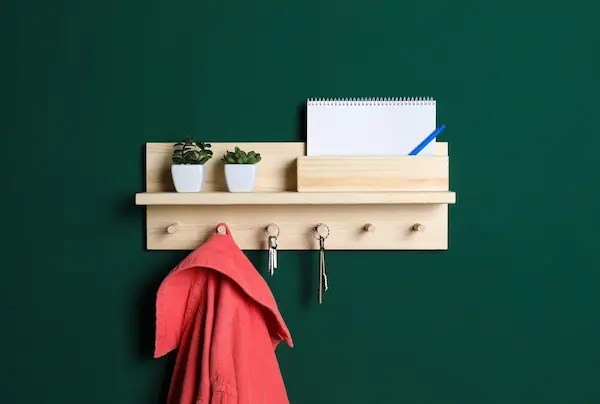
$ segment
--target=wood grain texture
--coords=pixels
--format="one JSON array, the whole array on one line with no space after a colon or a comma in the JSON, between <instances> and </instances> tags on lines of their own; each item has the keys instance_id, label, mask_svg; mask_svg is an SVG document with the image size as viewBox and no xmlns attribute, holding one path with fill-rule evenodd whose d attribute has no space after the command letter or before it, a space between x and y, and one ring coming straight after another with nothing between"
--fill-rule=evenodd
<instances>
[{"instance_id":1,"label":"wood grain texture","mask_svg":"<svg viewBox=\"0 0 600 404\"><path fill-rule=\"evenodd\" d=\"M455 204L456 194L447 191L387 192L297 192L297 158L305 155L305 144L300 142L287 143L212 143L214 156L207 164L206 184L200 193L175 193L170 174L172 143L147 143L146 168L146 192L136 194L137 205L147 205L147 248L151 250L192 250L202 244L214 231L220 221L228 224L237 243L244 250L267 249L266 230L271 223L279 227L278 249L285 250L318 249L318 242L312 234L316 223L325 223L329 228L331 233L326 242L326 248L334 250L445 250L448 245L448 204ZM228 150L232 150L236 145L247 151L252 150L261 153L255 192L249 193L228 193L226 187L223 164L219 159ZM447 155L447 143L437 143L440 156ZM414 223L420 223L427 228L426 232L413 231Z\"/></svg>"},{"instance_id":2,"label":"wood grain texture","mask_svg":"<svg viewBox=\"0 0 600 404\"><path fill-rule=\"evenodd\" d=\"M213 158L206 163L206 182L201 192L222 191L227 191L224 173L224 163L220 160L227 150L232 151L236 145L246 152L253 150L261 154L262 161L257 165L257 175L255 192L296 191L296 157L305 155L306 148L304 142L274 142L242 143L208 142L212 144ZM146 192L175 192L170 171L171 163L171 157L174 143L146 143Z\"/></svg>"},{"instance_id":3,"label":"wood grain texture","mask_svg":"<svg viewBox=\"0 0 600 404\"><path fill-rule=\"evenodd\" d=\"M143 205L332 205L356 205L361 204L372 205L395 204L424 204L455 203L456 198L454 192L384 192L380 193L370 192L363 193L359 192L332 193L266 192L239 193L219 192L178 193L172 192L157 192L136 194L136 205Z\"/></svg>"},{"instance_id":4,"label":"wood grain texture","mask_svg":"<svg viewBox=\"0 0 600 404\"><path fill-rule=\"evenodd\" d=\"M151 250L193 250L202 244L215 229L219 222L227 223L238 246L244 250L267 250L267 240L265 230L270 223L279 227L278 250L318 250L318 240L314 238L313 229L319 223L325 223L331 231L325 242L326 250L444 250L448 248L448 206L443 204L429 205L379 205L376 210L367 205L315 205L297 206L283 205L274 210L272 206L261 205L251 206L147 206L147 248ZM174 221L180 224L179 231L171 235L166 230ZM413 231L413 225L418 222L426 226L427 232ZM377 228L374 232L364 231L366 221Z\"/></svg>"},{"instance_id":5,"label":"wood grain texture","mask_svg":"<svg viewBox=\"0 0 600 404\"><path fill-rule=\"evenodd\" d=\"M387 156L383 157L298 157L297 162L297 192L393 192L416 191L447 191L449 184L449 164L447 156Z\"/></svg>"},{"instance_id":6,"label":"wood grain texture","mask_svg":"<svg viewBox=\"0 0 600 404\"><path fill-rule=\"evenodd\" d=\"M232 151L236 145L246 151L253 150L261 154L262 159L257 168L257 178L255 192L297 191L297 158L305 156L306 152L306 144L302 142L244 142L240 143L224 142L209 142L212 146L214 157L206 163L206 182L201 192L212 192L216 191L227 192L224 174L224 166L220 159L227 150ZM146 192L174 192L170 169L171 165L171 157L174 143L146 143ZM436 142L436 156L448 156L448 144L444 142Z\"/></svg>"}]
</instances>

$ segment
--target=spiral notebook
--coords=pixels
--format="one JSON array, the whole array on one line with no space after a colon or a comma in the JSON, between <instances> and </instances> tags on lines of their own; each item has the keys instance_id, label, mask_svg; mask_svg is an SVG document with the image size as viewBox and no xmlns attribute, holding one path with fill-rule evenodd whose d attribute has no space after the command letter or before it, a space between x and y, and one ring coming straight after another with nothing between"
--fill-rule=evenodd
<instances>
[{"instance_id":1,"label":"spiral notebook","mask_svg":"<svg viewBox=\"0 0 600 404\"><path fill-rule=\"evenodd\" d=\"M382 156L407 155L429 135L436 129L436 101L432 98L361 98L327 99L308 99L307 104L307 156ZM418 155L435 155L435 141L431 141Z\"/></svg>"}]
</instances>

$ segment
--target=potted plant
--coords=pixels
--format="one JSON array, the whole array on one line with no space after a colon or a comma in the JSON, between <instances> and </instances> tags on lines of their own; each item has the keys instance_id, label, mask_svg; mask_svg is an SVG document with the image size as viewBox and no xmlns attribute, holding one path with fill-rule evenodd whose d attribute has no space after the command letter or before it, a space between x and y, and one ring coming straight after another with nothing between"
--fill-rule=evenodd
<instances>
[{"instance_id":1,"label":"potted plant","mask_svg":"<svg viewBox=\"0 0 600 404\"><path fill-rule=\"evenodd\" d=\"M210 149L211 145L209 143L199 142L190 137L175 144L172 156L172 162L171 171L174 184L177 192L198 192L202 189L205 179L205 169L204 164L212 158L213 153Z\"/></svg>"},{"instance_id":2,"label":"potted plant","mask_svg":"<svg viewBox=\"0 0 600 404\"><path fill-rule=\"evenodd\" d=\"M233 152L227 151L222 159L225 165L225 175L228 188L230 192L252 192L254 189L256 177L257 163L261 161L261 157L260 154L253 151L247 153L241 150L236 146Z\"/></svg>"}]
</instances>

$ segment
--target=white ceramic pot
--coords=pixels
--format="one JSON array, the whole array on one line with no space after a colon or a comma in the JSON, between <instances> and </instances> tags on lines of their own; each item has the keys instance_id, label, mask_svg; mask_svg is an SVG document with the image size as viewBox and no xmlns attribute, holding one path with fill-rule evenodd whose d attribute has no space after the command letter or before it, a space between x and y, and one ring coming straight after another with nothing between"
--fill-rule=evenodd
<instances>
[{"instance_id":1,"label":"white ceramic pot","mask_svg":"<svg viewBox=\"0 0 600 404\"><path fill-rule=\"evenodd\" d=\"M256 174L257 168L256 164L225 164L225 175L228 188L230 192L252 192L254 189L256 178Z\"/></svg>"},{"instance_id":2,"label":"white ceramic pot","mask_svg":"<svg viewBox=\"0 0 600 404\"><path fill-rule=\"evenodd\" d=\"M205 180L205 166L198 164L173 164L171 167L172 178L177 192L199 192L203 187Z\"/></svg>"}]
</instances>

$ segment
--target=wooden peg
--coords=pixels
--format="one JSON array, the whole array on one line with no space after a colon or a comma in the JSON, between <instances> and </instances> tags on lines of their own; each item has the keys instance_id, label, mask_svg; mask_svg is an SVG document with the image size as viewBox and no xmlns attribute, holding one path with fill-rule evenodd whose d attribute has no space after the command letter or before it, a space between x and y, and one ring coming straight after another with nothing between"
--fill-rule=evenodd
<instances>
[{"instance_id":1,"label":"wooden peg","mask_svg":"<svg viewBox=\"0 0 600 404\"><path fill-rule=\"evenodd\" d=\"M374 225L370 223L368 223L364 225L364 230L368 232L375 232L376 229Z\"/></svg>"},{"instance_id":2,"label":"wooden peg","mask_svg":"<svg viewBox=\"0 0 600 404\"><path fill-rule=\"evenodd\" d=\"M273 224L271 224L267 226L266 230L267 236L277 237L278 236L280 231L277 225Z\"/></svg>"},{"instance_id":3,"label":"wooden peg","mask_svg":"<svg viewBox=\"0 0 600 404\"><path fill-rule=\"evenodd\" d=\"M425 231L425 227L424 225L419 223L415 223L412 227L412 230L418 232L423 232Z\"/></svg>"},{"instance_id":4,"label":"wooden peg","mask_svg":"<svg viewBox=\"0 0 600 404\"><path fill-rule=\"evenodd\" d=\"M320 237L324 237L325 238L329 235L329 231L328 227L324 224L320 224L315 228L316 232Z\"/></svg>"},{"instance_id":5,"label":"wooden peg","mask_svg":"<svg viewBox=\"0 0 600 404\"><path fill-rule=\"evenodd\" d=\"M166 230L168 232L166 233L173 234L180 230L180 226L178 223L174 223L169 226L168 226Z\"/></svg>"},{"instance_id":6,"label":"wooden peg","mask_svg":"<svg viewBox=\"0 0 600 404\"><path fill-rule=\"evenodd\" d=\"M221 235L225 235L226 233L226 227L223 225L219 225L217 228L217 233Z\"/></svg>"}]
</instances>

